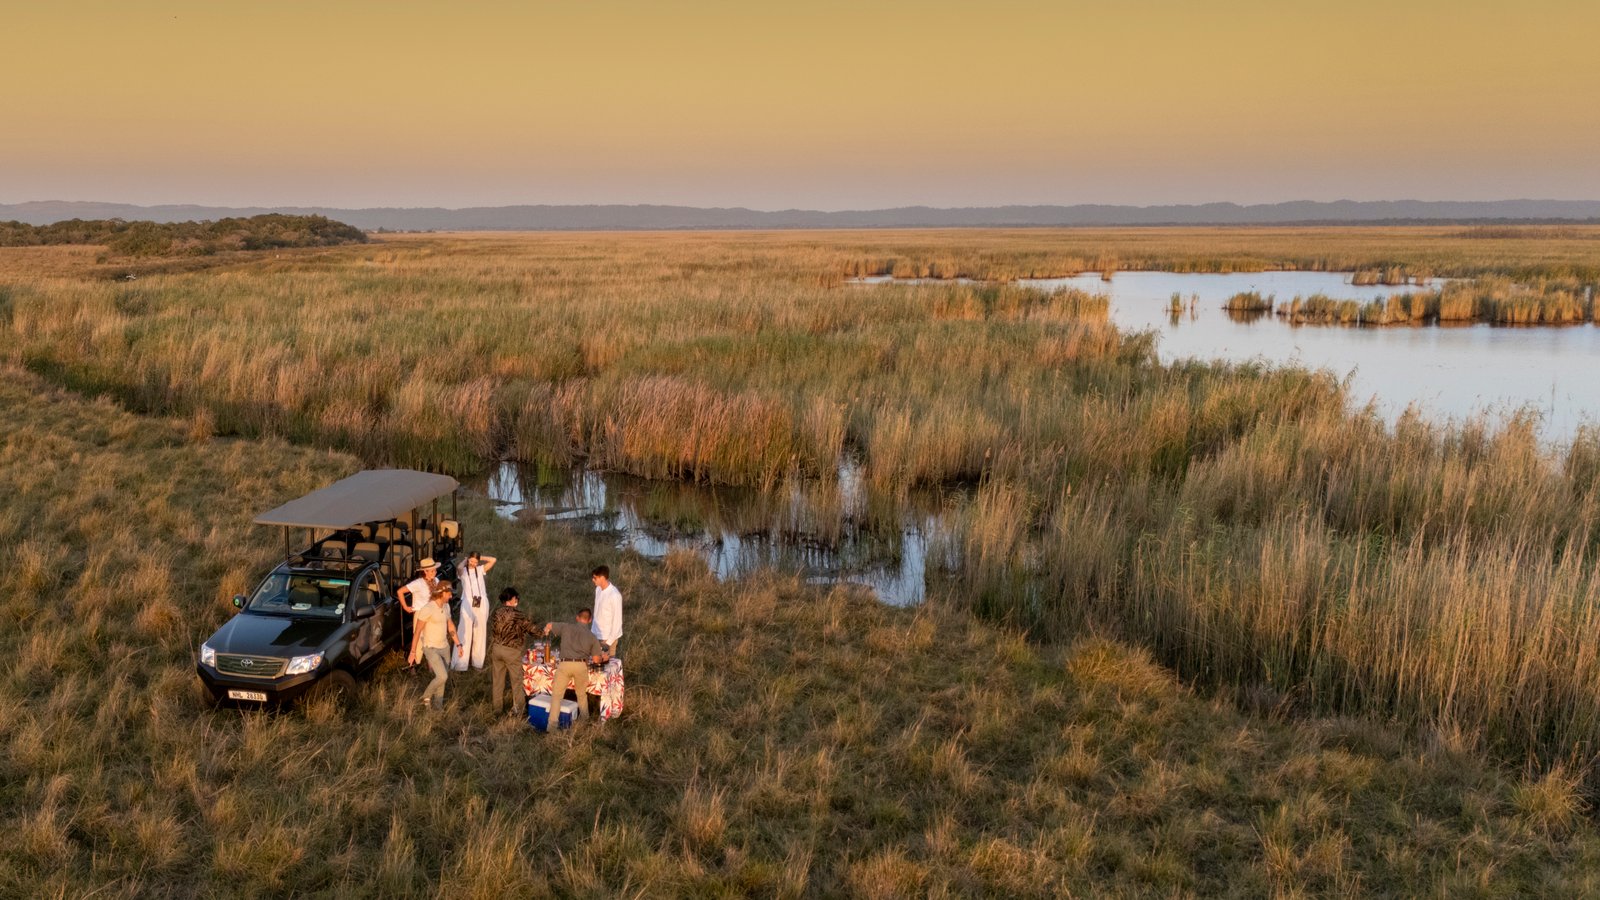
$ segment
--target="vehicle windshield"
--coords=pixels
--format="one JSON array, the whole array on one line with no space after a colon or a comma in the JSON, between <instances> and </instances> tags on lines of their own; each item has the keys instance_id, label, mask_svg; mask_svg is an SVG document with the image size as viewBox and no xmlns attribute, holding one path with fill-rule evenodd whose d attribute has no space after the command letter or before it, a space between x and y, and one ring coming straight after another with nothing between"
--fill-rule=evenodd
<instances>
[{"instance_id":1,"label":"vehicle windshield","mask_svg":"<svg viewBox=\"0 0 1600 900\"><path fill-rule=\"evenodd\" d=\"M259 614L338 619L342 617L351 581L345 578L333 578L313 573L293 573L275 572L267 577L254 592L247 606L250 612Z\"/></svg>"}]
</instances>

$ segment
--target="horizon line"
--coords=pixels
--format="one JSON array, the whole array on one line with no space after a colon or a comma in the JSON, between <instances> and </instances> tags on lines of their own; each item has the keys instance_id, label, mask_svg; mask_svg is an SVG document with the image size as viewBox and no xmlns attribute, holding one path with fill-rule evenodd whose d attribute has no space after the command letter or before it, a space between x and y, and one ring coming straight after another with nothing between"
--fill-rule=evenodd
<instances>
[{"instance_id":1,"label":"horizon line","mask_svg":"<svg viewBox=\"0 0 1600 900\"><path fill-rule=\"evenodd\" d=\"M1600 198L1505 197L1493 199L1421 199L1414 197L1380 199L1354 199L1318 200L1303 198L1248 203L1232 200L1215 200L1199 202L1125 203L1099 202L1021 202L941 206L925 203L835 208L792 206L767 208L741 205L697 205L690 203L597 202L578 203L524 202L451 206L435 204L411 205L351 205L324 202L302 203L235 203L178 201L143 203L115 200L76 200L48 199L0 201L0 208L53 205L122 206L144 209L183 208L212 209L334 209L356 211L432 211L455 212L525 208L557 208L574 209L597 208L681 209L714 212L747 212L765 214L804 213L841 214L891 212L913 210L945 212L1015 209L1062 209L1095 208L1128 210L1224 208L1250 209L1304 204L1322 206L1400 204L1442 205L1447 204L1491 205L1525 203L1552 204L1600 204Z\"/></svg>"}]
</instances>

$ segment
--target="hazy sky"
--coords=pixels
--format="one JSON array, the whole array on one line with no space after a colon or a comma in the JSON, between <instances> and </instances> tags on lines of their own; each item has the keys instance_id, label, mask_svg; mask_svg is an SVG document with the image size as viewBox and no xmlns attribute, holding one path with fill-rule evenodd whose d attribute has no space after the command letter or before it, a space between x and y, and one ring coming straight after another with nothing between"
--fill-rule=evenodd
<instances>
[{"instance_id":1,"label":"hazy sky","mask_svg":"<svg viewBox=\"0 0 1600 900\"><path fill-rule=\"evenodd\" d=\"M837 209L913 204L1261 202L1291 199L1600 199L1600 3L1595 0L1272 0L1108 0L1104 2L721 2L717 0L540 0L188 2L7 2L0 37L8 82L0 93L0 203L37 199L354 206L641 202Z\"/></svg>"}]
</instances>

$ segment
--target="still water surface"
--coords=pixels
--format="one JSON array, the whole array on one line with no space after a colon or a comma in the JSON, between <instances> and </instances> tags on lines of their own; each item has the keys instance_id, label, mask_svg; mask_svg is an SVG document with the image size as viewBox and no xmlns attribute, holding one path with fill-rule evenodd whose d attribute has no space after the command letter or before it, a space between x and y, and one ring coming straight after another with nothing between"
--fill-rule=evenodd
<instances>
[{"instance_id":1,"label":"still water surface","mask_svg":"<svg viewBox=\"0 0 1600 900\"><path fill-rule=\"evenodd\" d=\"M1043 288L1072 287L1109 296L1113 322L1127 330L1155 330L1159 335L1158 352L1163 360L1190 358L1294 364L1350 377L1351 400L1359 405L1371 401L1390 422L1412 405L1434 420L1462 419L1482 412L1498 419L1523 408L1538 411L1545 440L1560 445L1583 424L1600 417L1600 327L1589 325L1512 327L1487 325L1366 327L1289 325L1275 315L1252 318L1232 317L1220 307L1233 294L1252 290L1284 302L1318 292L1337 299L1369 300L1419 288L1351 285L1348 274L1320 272L1185 274L1161 272L1121 272L1105 283L1096 274L1024 282ZM1168 311L1173 292L1185 298L1185 312L1175 318ZM1192 316L1186 304L1194 294L1199 298Z\"/></svg>"},{"instance_id":2,"label":"still water surface","mask_svg":"<svg viewBox=\"0 0 1600 900\"><path fill-rule=\"evenodd\" d=\"M686 549L702 557L719 579L737 577L767 567L799 573L814 584L853 583L867 586L885 603L914 606L926 598L929 545L945 532L941 524L954 492L917 492L895 503L874 502L863 486L858 465L847 461L832 482L809 484L775 492L651 480L579 469L556 469L505 462L490 473L483 488L502 517L532 518L614 536L618 547L658 560L674 549Z\"/></svg>"},{"instance_id":3,"label":"still water surface","mask_svg":"<svg viewBox=\"0 0 1600 900\"><path fill-rule=\"evenodd\" d=\"M1481 413L1497 417L1528 407L1540 414L1544 439L1557 445L1600 415L1600 328L1590 325L1558 327L1435 326L1368 328L1287 325L1274 316L1232 317L1220 306L1235 293L1254 290L1283 302L1320 292L1336 299L1367 300L1415 288L1351 285L1347 274L1307 272L1212 274L1122 272L1106 283L1096 274L1023 282L1044 288L1069 287L1109 295L1112 321L1126 330L1155 330L1162 360L1191 358L1295 364L1349 376L1353 402L1372 402L1390 421L1413 404L1433 419L1458 419ZM875 502L863 487L858 464L847 462L832 481L767 492L648 480L581 470L559 470L505 463L491 473L482 486L504 517L533 517L614 536L618 546L656 559L680 547L699 554L720 578L736 577L768 566L798 572L812 582L866 584L886 603L909 606L925 600L930 560L942 554L948 510L961 491L924 493L891 505ZM1169 312L1172 293L1184 296L1184 313Z\"/></svg>"}]
</instances>

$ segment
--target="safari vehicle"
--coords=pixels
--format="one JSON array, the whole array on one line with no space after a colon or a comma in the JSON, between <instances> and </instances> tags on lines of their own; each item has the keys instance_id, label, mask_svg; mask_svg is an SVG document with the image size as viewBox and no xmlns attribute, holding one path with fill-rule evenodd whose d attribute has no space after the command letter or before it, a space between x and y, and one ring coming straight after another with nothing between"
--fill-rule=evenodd
<instances>
[{"instance_id":1,"label":"safari vehicle","mask_svg":"<svg viewBox=\"0 0 1600 900\"><path fill-rule=\"evenodd\" d=\"M201 645L197 672L211 700L280 705L304 694L344 694L353 689L357 675L373 667L390 648L399 648L408 624L394 592L414 575L417 560L431 555L440 561L440 579L452 579L462 536L455 514L455 478L408 470L365 470L256 517L255 524L284 528L284 557L250 594L232 598L238 612ZM439 499L448 494L451 499L451 518L439 519ZM293 534L304 529L304 548L293 551ZM431 501L433 515L419 519L418 509Z\"/></svg>"}]
</instances>

